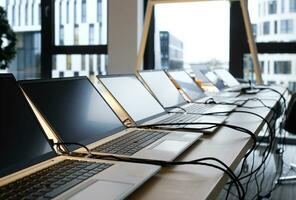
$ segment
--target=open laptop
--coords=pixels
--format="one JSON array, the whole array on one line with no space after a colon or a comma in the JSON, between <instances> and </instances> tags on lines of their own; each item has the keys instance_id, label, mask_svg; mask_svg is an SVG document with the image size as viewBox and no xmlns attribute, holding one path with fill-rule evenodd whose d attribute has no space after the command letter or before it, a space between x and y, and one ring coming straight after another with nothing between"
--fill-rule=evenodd
<instances>
[{"instance_id":1,"label":"open laptop","mask_svg":"<svg viewBox=\"0 0 296 200\"><path fill-rule=\"evenodd\" d=\"M222 80L227 87L227 88L223 89L226 91L241 91L243 89L251 89L250 86L250 84L240 84L233 76L230 72L224 69L217 69L213 71L217 76L218 77Z\"/></svg>"},{"instance_id":2,"label":"open laptop","mask_svg":"<svg viewBox=\"0 0 296 200\"><path fill-rule=\"evenodd\" d=\"M174 84L165 71L161 70L152 70L150 71L143 71L139 72L140 77L149 88L164 108L175 108L171 110L173 111L180 112L180 109L175 107L180 107L186 110L187 112L200 114L201 113L227 112L232 110L236 107L232 106L221 105L207 104L196 104L192 102L202 99L205 101L207 100L202 90L195 83L191 84L191 78L188 76L189 80L186 80L187 76L186 72L182 71L175 71L179 73L174 73L174 77L178 79L176 83ZM186 100L181 94L177 87L178 87L182 90L183 94L187 95L187 97L191 101L187 102ZM183 77L183 72L185 73L185 77ZM185 80L180 82L180 79Z\"/></svg>"},{"instance_id":3,"label":"open laptop","mask_svg":"<svg viewBox=\"0 0 296 200\"><path fill-rule=\"evenodd\" d=\"M145 87L135 74L129 74L127 75L119 75L97 76L100 86L109 92L107 93L101 93L107 100L111 99L115 99L125 112L128 113L128 117L137 125L158 124L181 123L204 122L215 122L220 123L225 120L225 116L202 116L195 114L187 114L182 112L180 113L170 113L165 110L157 100L151 94ZM178 126L165 126L162 128L176 128L174 127L182 128L185 130L191 130L196 132L196 128L204 128L208 125L180 125ZM216 129L212 129L202 132L212 132ZM113 106L110 104L111 108Z\"/></svg>"},{"instance_id":4,"label":"open laptop","mask_svg":"<svg viewBox=\"0 0 296 200\"><path fill-rule=\"evenodd\" d=\"M202 134L195 134L183 132L175 132L160 130L153 130L130 128L126 129L117 116L108 105L87 77L75 77L68 78L45 80L22 81L20 84L22 88L39 111L49 123L59 137L61 142L73 142L85 145L95 154L102 155L114 155L134 158L172 161L184 151L199 138ZM83 152L83 149L73 148L69 150Z\"/></svg>"},{"instance_id":5,"label":"open laptop","mask_svg":"<svg viewBox=\"0 0 296 200\"><path fill-rule=\"evenodd\" d=\"M161 168L152 165L114 162L81 158L76 158L68 156L58 156L51 147L42 128L17 84L14 78L11 74L0 74L0 92L2 95L0 101L0 148L1 152L0 163L0 199L99 199L122 199L126 197L157 172Z\"/></svg>"},{"instance_id":6,"label":"open laptop","mask_svg":"<svg viewBox=\"0 0 296 200\"><path fill-rule=\"evenodd\" d=\"M217 93L219 92L219 90L206 76L202 73L201 73L199 69L196 68L198 67L192 67L192 71L195 77L195 81L197 81L201 87L204 91L204 92Z\"/></svg>"},{"instance_id":7,"label":"open laptop","mask_svg":"<svg viewBox=\"0 0 296 200\"><path fill-rule=\"evenodd\" d=\"M178 85L183 92L184 93L190 98L191 102L205 102L210 98L214 99L217 102L233 103L239 99L236 97L237 93L232 95L236 95L231 97L230 96L226 96L228 97L218 95L208 96L203 93L201 89L184 70L173 70L175 71L170 70L171 71L167 71L167 73ZM227 112L232 111L236 107L232 105L216 105L215 108L216 112ZM197 110L204 105L200 105L197 105L193 106L193 110ZM203 108L206 109L206 107Z\"/></svg>"}]
</instances>

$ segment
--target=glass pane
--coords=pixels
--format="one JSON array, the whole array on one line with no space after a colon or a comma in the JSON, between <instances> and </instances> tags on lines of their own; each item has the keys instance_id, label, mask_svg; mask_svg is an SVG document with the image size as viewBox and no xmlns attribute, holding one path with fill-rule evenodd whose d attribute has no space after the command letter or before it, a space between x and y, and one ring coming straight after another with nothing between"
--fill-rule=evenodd
<instances>
[{"instance_id":1,"label":"glass pane","mask_svg":"<svg viewBox=\"0 0 296 200\"><path fill-rule=\"evenodd\" d=\"M174 3L166 4L160 4L155 6L155 68L166 68L174 69L183 67L188 68L192 65L204 64L212 68L220 67L228 69L229 61L229 22L230 4L226 1L215 1L213 2Z\"/></svg>"},{"instance_id":2,"label":"glass pane","mask_svg":"<svg viewBox=\"0 0 296 200\"><path fill-rule=\"evenodd\" d=\"M270 1L262 0L249 0L249 9L251 20L252 25L253 23L253 31L257 42L296 42L296 0L268 0Z\"/></svg>"},{"instance_id":3,"label":"glass pane","mask_svg":"<svg viewBox=\"0 0 296 200\"><path fill-rule=\"evenodd\" d=\"M105 55L96 55L90 54L92 55L59 55L53 56L53 65L52 76L53 78L60 77L86 76L89 76L101 74L106 74L107 72L106 70L108 61L108 57Z\"/></svg>"},{"instance_id":4,"label":"glass pane","mask_svg":"<svg viewBox=\"0 0 296 200\"><path fill-rule=\"evenodd\" d=\"M262 75L263 80L265 84L279 84L289 88L290 91L296 92L296 54L258 54L261 67ZM247 79L251 80L255 80L255 76L252 61L250 55L248 54L249 55L245 55L244 62L244 77Z\"/></svg>"},{"instance_id":5,"label":"glass pane","mask_svg":"<svg viewBox=\"0 0 296 200\"><path fill-rule=\"evenodd\" d=\"M41 21L40 0L30 1L29 0L17 1L1 0L0 5L6 10L9 23L14 31L16 32L17 38L17 42L16 49L17 53L13 61L9 63L9 68L5 70L0 70L0 73L4 73L9 72L14 74L17 79L26 79L39 78L41 75L40 65L41 47Z\"/></svg>"},{"instance_id":6,"label":"glass pane","mask_svg":"<svg viewBox=\"0 0 296 200\"><path fill-rule=\"evenodd\" d=\"M107 0L55 0L55 45L87 45L91 44L94 45L107 44Z\"/></svg>"}]
</instances>

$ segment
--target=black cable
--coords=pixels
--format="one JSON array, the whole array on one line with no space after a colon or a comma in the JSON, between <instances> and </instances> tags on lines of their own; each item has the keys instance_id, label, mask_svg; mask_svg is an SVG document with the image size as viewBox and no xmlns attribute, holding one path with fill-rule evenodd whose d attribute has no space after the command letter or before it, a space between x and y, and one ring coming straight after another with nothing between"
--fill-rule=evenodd
<instances>
[{"instance_id":1,"label":"black cable","mask_svg":"<svg viewBox=\"0 0 296 200\"><path fill-rule=\"evenodd\" d=\"M189 161L163 161L146 159L128 158L118 156L110 155L96 155L91 152L85 145L79 143L65 142L59 142L57 143L52 143L54 147L56 145L59 149L59 146L64 145L77 145L84 148L89 154L98 159L113 159L119 161L136 163L145 164L159 165L163 167L168 167L180 165L189 165L187 164L200 165L209 166L220 170L224 172L236 183L237 191L238 191L239 199L244 199L245 195L244 189L243 188L239 181L237 181L237 178L233 171L224 163L223 162L216 158L211 157L207 157ZM208 160L214 161L222 165L225 169L219 166L215 165L211 163L206 163L202 161L206 161Z\"/></svg>"}]
</instances>

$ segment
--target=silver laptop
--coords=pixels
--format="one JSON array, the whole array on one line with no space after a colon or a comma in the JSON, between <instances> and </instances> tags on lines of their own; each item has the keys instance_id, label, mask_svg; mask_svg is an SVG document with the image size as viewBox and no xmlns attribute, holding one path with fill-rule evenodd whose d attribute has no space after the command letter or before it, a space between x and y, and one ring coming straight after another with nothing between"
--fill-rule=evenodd
<instances>
[{"instance_id":1,"label":"silver laptop","mask_svg":"<svg viewBox=\"0 0 296 200\"><path fill-rule=\"evenodd\" d=\"M10 74L0 74L0 94L6 94L1 96L0 113L0 133L1 137L0 146L1 153L0 162L0 199L96 199L99 197L102 199L123 199L135 190L158 171L160 167L151 165L104 161L82 158L76 158L68 156L58 156L53 150L50 145L43 130L25 98L16 83L14 77Z\"/></svg>"},{"instance_id":2,"label":"silver laptop","mask_svg":"<svg viewBox=\"0 0 296 200\"><path fill-rule=\"evenodd\" d=\"M188 97L192 103L193 104L189 104L190 112L199 111L197 110L202 109L206 111L203 113L222 112L229 112L236 108L236 106L230 105L211 105L195 104L192 102L197 102L202 103L206 102L210 98L214 99L217 102L226 102L230 103L238 99L233 99L226 98L219 96L206 96L201 89L184 70L175 70L173 71L168 71L167 73L176 83L180 88ZM207 111L209 108L210 107L210 111ZM193 106L191 105L194 104Z\"/></svg>"},{"instance_id":3,"label":"silver laptop","mask_svg":"<svg viewBox=\"0 0 296 200\"><path fill-rule=\"evenodd\" d=\"M109 92L107 93L100 92L107 99L114 99L128 115L131 120L137 125L158 124L183 123L204 122L222 123L225 120L226 116L202 116L194 114L178 113L170 113L165 110L157 100L147 89L138 78L135 74L130 74L128 75L117 75L99 76L98 78L100 85ZM179 125L178 128L183 128L184 130L188 130L192 129L195 133L197 128L204 128L209 126L207 125ZM173 128L177 127L173 125L171 126L165 126L161 128ZM212 132L216 129L211 129L202 132Z\"/></svg>"},{"instance_id":4,"label":"silver laptop","mask_svg":"<svg viewBox=\"0 0 296 200\"><path fill-rule=\"evenodd\" d=\"M127 129L97 91L93 84L85 77L76 77L74 78L67 78L46 80L22 81L21 86L30 99L44 117L55 131L62 142L76 142L87 146L95 154L102 155L114 155L134 158L172 161L184 151L199 138L203 134L180 133L162 130L153 130L130 128ZM71 151L77 151L77 148L72 148ZM78 152L84 152L81 148Z\"/></svg>"}]
</instances>

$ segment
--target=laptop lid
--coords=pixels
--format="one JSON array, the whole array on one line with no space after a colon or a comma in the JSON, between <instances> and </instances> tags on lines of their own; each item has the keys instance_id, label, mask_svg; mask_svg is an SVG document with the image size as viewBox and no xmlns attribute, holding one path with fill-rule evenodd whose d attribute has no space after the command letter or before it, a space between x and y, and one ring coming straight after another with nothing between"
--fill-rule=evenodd
<instances>
[{"instance_id":1,"label":"laptop lid","mask_svg":"<svg viewBox=\"0 0 296 200\"><path fill-rule=\"evenodd\" d=\"M224 69L217 69L213 71L215 72L215 74L221 79L224 81L225 85L229 86L227 87L232 87L239 86L240 84L233 76L233 75L229 73L230 72Z\"/></svg>"},{"instance_id":2,"label":"laptop lid","mask_svg":"<svg viewBox=\"0 0 296 200\"><path fill-rule=\"evenodd\" d=\"M161 114L165 113L164 109L145 87L135 75L113 75L111 76L102 76L98 77L102 83L127 112L134 121L139 123L148 120Z\"/></svg>"},{"instance_id":3,"label":"laptop lid","mask_svg":"<svg viewBox=\"0 0 296 200\"><path fill-rule=\"evenodd\" d=\"M42 128L17 84L15 78L10 74L0 74L0 92L1 96L0 101L0 149L1 153L0 162L0 178L46 160L57 156L50 146L44 133Z\"/></svg>"},{"instance_id":4,"label":"laptop lid","mask_svg":"<svg viewBox=\"0 0 296 200\"><path fill-rule=\"evenodd\" d=\"M145 82L153 93L154 93L156 97L162 105L162 106L166 108L176 106L178 105L187 103L187 102L178 90L164 71L160 70L155 70L157 71L143 71L139 72L139 73L141 77Z\"/></svg>"},{"instance_id":5,"label":"laptop lid","mask_svg":"<svg viewBox=\"0 0 296 200\"><path fill-rule=\"evenodd\" d=\"M119 119L100 95L90 81L85 77L77 77L73 78L69 78L45 80L26 81L20 82L21 86L42 115L46 118L60 138L64 142L76 142L86 145L112 135L117 132L124 129L124 127ZM75 147L69 149L74 150L79 147Z\"/></svg>"},{"instance_id":6,"label":"laptop lid","mask_svg":"<svg viewBox=\"0 0 296 200\"><path fill-rule=\"evenodd\" d=\"M214 72L208 71L200 71L210 80L211 80L212 83L220 90L222 90L226 88L226 85L225 85L223 80L218 77Z\"/></svg>"},{"instance_id":7,"label":"laptop lid","mask_svg":"<svg viewBox=\"0 0 296 200\"><path fill-rule=\"evenodd\" d=\"M203 83L212 83L198 68L197 70L194 66L194 68L192 68L194 74L197 80L201 81Z\"/></svg>"},{"instance_id":8,"label":"laptop lid","mask_svg":"<svg viewBox=\"0 0 296 200\"><path fill-rule=\"evenodd\" d=\"M202 90L192 79L186 72L182 70L177 70L179 71L168 71L169 75L173 78L185 93L189 96L192 101L194 101L200 98L205 96Z\"/></svg>"}]
</instances>

